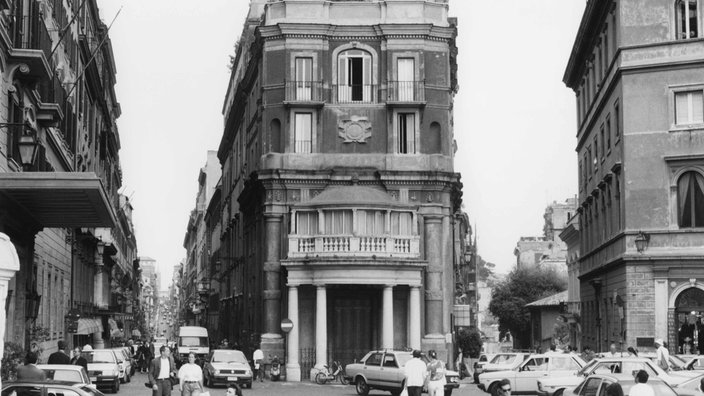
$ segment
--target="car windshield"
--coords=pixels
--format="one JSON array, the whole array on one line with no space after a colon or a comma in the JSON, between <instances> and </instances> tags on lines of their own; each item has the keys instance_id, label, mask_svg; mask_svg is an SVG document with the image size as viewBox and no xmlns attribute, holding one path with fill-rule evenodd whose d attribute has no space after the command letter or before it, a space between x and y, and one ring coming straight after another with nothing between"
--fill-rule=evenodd
<instances>
[{"instance_id":1,"label":"car windshield","mask_svg":"<svg viewBox=\"0 0 704 396\"><path fill-rule=\"evenodd\" d=\"M515 355L511 354L501 354L497 355L492 359L490 363L495 364L500 364L512 362L515 358Z\"/></svg>"},{"instance_id":2,"label":"car windshield","mask_svg":"<svg viewBox=\"0 0 704 396\"><path fill-rule=\"evenodd\" d=\"M179 345L186 347L205 347L209 346L208 339L207 337L188 336L180 337Z\"/></svg>"},{"instance_id":3,"label":"car windshield","mask_svg":"<svg viewBox=\"0 0 704 396\"><path fill-rule=\"evenodd\" d=\"M73 370L53 370L44 369L48 379L57 380L68 381L77 383L81 383L84 381L79 371Z\"/></svg>"},{"instance_id":4,"label":"car windshield","mask_svg":"<svg viewBox=\"0 0 704 396\"><path fill-rule=\"evenodd\" d=\"M116 362L114 353L111 351L104 350L106 351L95 350L97 351L86 351L82 352L82 356L86 359L88 363L114 363Z\"/></svg>"},{"instance_id":5,"label":"car windshield","mask_svg":"<svg viewBox=\"0 0 704 396\"><path fill-rule=\"evenodd\" d=\"M587 375L591 373L594 367L597 363L597 361L595 360L593 360L591 361L581 369L578 371L577 375Z\"/></svg>"},{"instance_id":6,"label":"car windshield","mask_svg":"<svg viewBox=\"0 0 704 396\"><path fill-rule=\"evenodd\" d=\"M241 351L233 350L223 350L219 351L214 351L211 362L216 363L224 363L222 362L231 363L247 363L247 359Z\"/></svg>"}]
</instances>

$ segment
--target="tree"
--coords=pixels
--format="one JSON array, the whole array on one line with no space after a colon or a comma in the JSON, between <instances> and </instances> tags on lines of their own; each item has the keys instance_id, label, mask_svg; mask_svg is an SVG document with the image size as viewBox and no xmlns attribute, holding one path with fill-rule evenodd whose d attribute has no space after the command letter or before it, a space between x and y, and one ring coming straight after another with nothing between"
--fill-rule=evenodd
<instances>
[{"instance_id":1,"label":"tree","mask_svg":"<svg viewBox=\"0 0 704 396\"><path fill-rule=\"evenodd\" d=\"M457 335L458 340L457 340L459 348L461 349L465 357L474 358L478 358L482 348L483 342L479 330L474 327L468 328L460 328Z\"/></svg>"},{"instance_id":2,"label":"tree","mask_svg":"<svg viewBox=\"0 0 704 396\"><path fill-rule=\"evenodd\" d=\"M485 282L494 277L495 264L486 261L478 254L476 258L477 262L477 276L479 281L483 281Z\"/></svg>"},{"instance_id":3,"label":"tree","mask_svg":"<svg viewBox=\"0 0 704 396\"><path fill-rule=\"evenodd\" d=\"M558 274L554 269L535 267L530 268L515 268L502 282L498 282L492 292L492 299L489 305L490 312L498 319L500 335L504 336L506 332L510 332L517 343L517 348L530 346L530 313L526 306L526 304L565 290L567 286L567 280L565 275Z\"/></svg>"}]
</instances>

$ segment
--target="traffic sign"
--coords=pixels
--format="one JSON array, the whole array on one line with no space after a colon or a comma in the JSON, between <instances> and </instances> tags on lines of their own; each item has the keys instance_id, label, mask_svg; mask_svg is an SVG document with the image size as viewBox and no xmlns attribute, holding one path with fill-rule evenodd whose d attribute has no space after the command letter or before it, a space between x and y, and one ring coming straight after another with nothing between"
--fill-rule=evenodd
<instances>
[{"instance_id":1,"label":"traffic sign","mask_svg":"<svg viewBox=\"0 0 704 396\"><path fill-rule=\"evenodd\" d=\"M292 321L290 319L286 318L281 321L281 330L285 333L289 333L292 329L294 325Z\"/></svg>"}]
</instances>

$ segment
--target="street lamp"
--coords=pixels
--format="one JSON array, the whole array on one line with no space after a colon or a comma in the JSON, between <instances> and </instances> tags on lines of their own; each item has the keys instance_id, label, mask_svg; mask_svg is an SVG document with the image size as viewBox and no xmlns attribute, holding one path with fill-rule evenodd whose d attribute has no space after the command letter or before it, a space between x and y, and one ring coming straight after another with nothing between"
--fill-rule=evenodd
<instances>
[{"instance_id":1,"label":"street lamp","mask_svg":"<svg viewBox=\"0 0 704 396\"><path fill-rule=\"evenodd\" d=\"M19 138L17 143L19 148L21 162L24 170L29 170L34 163L37 153L39 145L36 136L36 132L28 128L24 128L22 134Z\"/></svg>"}]
</instances>

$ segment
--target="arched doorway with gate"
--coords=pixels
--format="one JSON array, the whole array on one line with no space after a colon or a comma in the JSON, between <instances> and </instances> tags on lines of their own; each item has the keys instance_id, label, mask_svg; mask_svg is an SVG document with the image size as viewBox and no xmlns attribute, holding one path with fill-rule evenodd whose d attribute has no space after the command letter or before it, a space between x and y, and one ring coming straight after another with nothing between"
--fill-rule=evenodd
<instances>
[{"instance_id":1,"label":"arched doorway with gate","mask_svg":"<svg viewBox=\"0 0 704 396\"><path fill-rule=\"evenodd\" d=\"M694 354L697 350L701 353L704 353L704 290L698 287L690 287L685 289L676 297L675 301L673 322L670 331L670 341L675 347L676 353L685 354Z\"/></svg>"}]
</instances>

